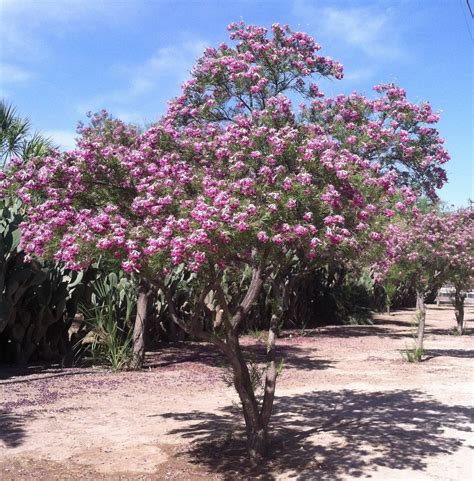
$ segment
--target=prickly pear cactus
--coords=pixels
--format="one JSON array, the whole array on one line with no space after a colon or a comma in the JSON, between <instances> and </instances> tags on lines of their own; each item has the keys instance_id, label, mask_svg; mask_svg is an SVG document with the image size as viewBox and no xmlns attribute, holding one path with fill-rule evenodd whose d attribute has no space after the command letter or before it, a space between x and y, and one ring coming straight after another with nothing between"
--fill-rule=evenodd
<instances>
[{"instance_id":1,"label":"prickly pear cactus","mask_svg":"<svg viewBox=\"0 0 474 481\"><path fill-rule=\"evenodd\" d=\"M32 359L47 360L57 360L65 356L70 348L69 335L68 331L77 309L78 302L83 290L82 279L84 274L67 272L57 264L37 261L25 262L25 257L19 245L21 232L18 225L23 219L22 207L19 201L6 198L0 201L0 362L26 363Z\"/></svg>"}]
</instances>

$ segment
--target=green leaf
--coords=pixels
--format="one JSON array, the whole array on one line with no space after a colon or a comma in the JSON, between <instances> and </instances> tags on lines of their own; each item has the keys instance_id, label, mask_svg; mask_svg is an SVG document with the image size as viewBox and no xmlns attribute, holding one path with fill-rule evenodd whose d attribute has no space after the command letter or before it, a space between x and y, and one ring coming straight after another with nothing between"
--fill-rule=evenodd
<instances>
[{"instance_id":1,"label":"green leaf","mask_svg":"<svg viewBox=\"0 0 474 481\"><path fill-rule=\"evenodd\" d=\"M6 250L10 252L12 252L16 251L19 244L20 238L20 233L19 229L14 229L16 230L9 230L5 237Z\"/></svg>"}]
</instances>

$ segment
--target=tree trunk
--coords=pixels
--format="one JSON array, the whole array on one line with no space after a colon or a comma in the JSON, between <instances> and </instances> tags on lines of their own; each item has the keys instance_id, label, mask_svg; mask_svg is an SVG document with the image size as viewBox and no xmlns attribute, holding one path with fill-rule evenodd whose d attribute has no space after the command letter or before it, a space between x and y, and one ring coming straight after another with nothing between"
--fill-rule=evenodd
<instances>
[{"instance_id":1,"label":"tree trunk","mask_svg":"<svg viewBox=\"0 0 474 481\"><path fill-rule=\"evenodd\" d=\"M168 341L175 342L178 340L178 327L176 323L171 319L169 323L168 329L167 332Z\"/></svg>"},{"instance_id":2,"label":"tree trunk","mask_svg":"<svg viewBox=\"0 0 474 481\"><path fill-rule=\"evenodd\" d=\"M233 372L233 383L241 401L246 428L248 452L252 463L256 464L265 456L267 448L267 423L264 423L259 408L249 370L243 356L238 339L238 327L256 301L261 290L263 282L262 275L266 254L265 254L257 267L253 269L252 279L249 287L244 297L232 314L230 310L222 287L215 275L214 266L210 265L210 269L213 274L212 282L202 294L200 298L199 306L203 306L205 298L211 287L215 289L220 308L219 312L224 326L225 342L218 336L204 331L197 315L197 309L190 323L185 323L176 312L172 294L159 278L153 281L164 293L168 303L172 320L186 332L199 339L212 343L225 354L231 365Z\"/></svg>"},{"instance_id":3,"label":"tree trunk","mask_svg":"<svg viewBox=\"0 0 474 481\"><path fill-rule=\"evenodd\" d=\"M145 355L145 344L146 322L149 299L151 292L149 283L143 279L140 282L137 303L137 309L133 333L133 355L131 365L131 369L139 369L143 366Z\"/></svg>"},{"instance_id":4,"label":"tree trunk","mask_svg":"<svg viewBox=\"0 0 474 481\"><path fill-rule=\"evenodd\" d=\"M273 408L278 371L276 361L276 343L277 333L285 312L287 309L291 284L283 280L280 282L275 281L273 285L273 289L276 302L275 313L272 314L268 333L267 346L267 366L263 402L262 400L261 416L264 427L267 429Z\"/></svg>"},{"instance_id":5,"label":"tree trunk","mask_svg":"<svg viewBox=\"0 0 474 481\"><path fill-rule=\"evenodd\" d=\"M456 288L455 293L454 300L455 314L457 325L457 331L459 335L462 335L464 331L464 301L466 296L461 290Z\"/></svg>"},{"instance_id":6,"label":"tree trunk","mask_svg":"<svg viewBox=\"0 0 474 481\"><path fill-rule=\"evenodd\" d=\"M259 429L247 433L247 447L250 459L253 464L257 465L265 457L267 453L268 441L268 431L266 427Z\"/></svg>"},{"instance_id":7,"label":"tree trunk","mask_svg":"<svg viewBox=\"0 0 474 481\"><path fill-rule=\"evenodd\" d=\"M424 299L424 293L417 290L417 309L416 313L417 323L417 330L416 347L417 351L421 351L423 348L423 343L425 326L426 312L425 304Z\"/></svg>"},{"instance_id":8,"label":"tree trunk","mask_svg":"<svg viewBox=\"0 0 474 481\"><path fill-rule=\"evenodd\" d=\"M391 307L389 302L387 302L386 307L386 312L389 316L391 313Z\"/></svg>"},{"instance_id":9,"label":"tree trunk","mask_svg":"<svg viewBox=\"0 0 474 481\"><path fill-rule=\"evenodd\" d=\"M248 368L242 354L238 338L231 326L227 324L226 334L227 342L226 354L233 368L234 382L234 386L240 398L246 426L248 452L252 462L256 464L265 456L267 445L267 427L263 424L255 395L254 388Z\"/></svg>"},{"instance_id":10,"label":"tree trunk","mask_svg":"<svg viewBox=\"0 0 474 481\"><path fill-rule=\"evenodd\" d=\"M274 292L277 302L277 313L273 313L270 322L267 344L267 354L266 359L267 365L263 398L261 408L259 412L257 406L258 418L258 422L255 426L251 425L247 432L247 442L248 450L251 461L255 464L261 461L267 455L268 439L268 431L269 423L273 409L278 371L276 361L276 345L277 331L286 307L287 299L288 284L283 282L278 285L275 281L274 288ZM254 391L254 386L252 386L252 394Z\"/></svg>"}]
</instances>

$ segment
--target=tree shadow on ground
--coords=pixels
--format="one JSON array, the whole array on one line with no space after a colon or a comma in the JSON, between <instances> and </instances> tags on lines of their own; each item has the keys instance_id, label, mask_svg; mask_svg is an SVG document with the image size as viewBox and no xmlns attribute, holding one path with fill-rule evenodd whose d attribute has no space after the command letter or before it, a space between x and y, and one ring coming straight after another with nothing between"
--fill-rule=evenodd
<instances>
[{"instance_id":1,"label":"tree shadow on ground","mask_svg":"<svg viewBox=\"0 0 474 481\"><path fill-rule=\"evenodd\" d=\"M439 357L450 357L471 359L474 358L474 350L450 349L427 349L424 361L427 360Z\"/></svg>"},{"instance_id":2,"label":"tree shadow on ground","mask_svg":"<svg viewBox=\"0 0 474 481\"><path fill-rule=\"evenodd\" d=\"M453 307L454 307L452 302L441 302L441 303L440 307L435 304L428 304L427 307L430 310L434 310L452 312ZM465 310L465 311L469 313L470 311L474 310L474 304L465 302L464 306Z\"/></svg>"},{"instance_id":3,"label":"tree shadow on ground","mask_svg":"<svg viewBox=\"0 0 474 481\"><path fill-rule=\"evenodd\" d=\"M357 325L327 326L313 330L309 330L294 336L296 338L351 338L371 336L378 337L385 337L393 339L398 339L407 337L410 326L409 321L403 324L406 329L405 331L395 330L389 326L390 322L383 323L383 322L378 321L372 325L365 326Z\"/></svg>"},{"instance_id":4,"label":"tree shadow on ground","mask_svg":"<svg viewBox=\"0 0 474 481\"><path fill-rule=\"evenodd\" d=\"M453 323L453 327L445 329L441 329L434 327L427 327L425 330L425 335L448 336L452 336L467 337L474 334L474 329L464 329L464 332L462 336L459 336L454 325L454 321Z\"/></svg>"},{"instance_id":5,"label":"tree shadow on ground","mask_svg":"<svg viewBox=\"0 0 474 481\"><path fill-rule=\"evenodd\" d=\"M60 370L62 370L59 365L44 364L24 366L25 365L16 365L8 363L0 363L0 381L13 377L29 376L35 374L40 374L52 372L56 373Z\"/></svg>"},{"instance_id":6,"label":"tree shadow on ground","mask_svg":"<svg viewBox=\"0 0 474 481\"><path fill-rule=\"evenodd\" d=\"M63 377L96 373L97 371L89 369L77 368L70 368L66 369L49 365L47 366L15 367L0 368L0 385L24 383L29 383L33 381L46 380L46 379ZM25 379L16 379L23 377ZM12 380L8 380L11 378L16 378ZM31 377L37 375L37 377Z\"/></svg>"},{"instance_id":7,"label":"tree shadow on ground","mask_svg":"<svg viewBox=\"0 0 474 481\"><path fill-rule=\"evenodd\" d=\"M378 392L373 393L350 390L339 391L315 391L304 394L279 398L272 421L274 427L269 456L264 467L251 468L247 459L242 430L236 433L236 427L241 425L241 416L235 406L224 408L219 414L195 411L188 413L167 413L162 416L180 421L186 424L169 432L193 441L184 455L194 463L204 465L213 472L221 473L226 480L245 479L274 480L276 474L284 472L291 478L302 480L325 480L338 481L350 476L355 478L373 475L379 468L404 469L423 471L432 456L455 453L465 442L463 433L470 432L474 414L474 409L465 406L446 405L417 390ZM449 434L444 433L449 428Z\"/></svg>"},{"instance_id":8,"label":"tree shadow on ground","mask_svg":"<svg viewBox=\"0 0 474 481\"><path fill-rule=\"evenodd\" d=\"M208 366L221 367L227 364L225 356L213 345L204 343L179 342L181 343L167 343L162 345L155 351L147 352L146 359L145 368L163 368L188 363L201 363ZM297 346L281 344L277 346L277 356L278 360L282 360L286 369L313 370L327 369L333 366L334 362L329 361L322 359L317 359L309 358L305 349ZM245 357L250 361L259 363L265 362L266 344L256 342L255 344L247 344L241 346Z\"/></svg>"},{"instance_id":9,"label":"tree shadow on ground","mask_svg":"<svg viewBox=\"0 0 474 481\"><path fill-rule=\"evenodd\" d=\"M21 445L26 435L26 432L24 428L24 417L8 412L4 409L0 409L0 441L8 448L13 448Z\"/></svg>"},{"instance_id":10,"label":"tree shadow on ground","mask_svg":"<svg viewBox=\"0 0 474 481\"><path fill-rule=\"evenodd\" d=\"M410 328L411 324L411 320L399 320L395 319L379 318L375 318L374 320L374 324L375 326L384 325L397 326L406 328Z\"/></svg>"},{"instance_id":11,"label":"tree shadow on ground","mask_svg":"<svg viewBox=\"0 0 474 481\"><path fill-rule=\"evenodd\" d=\"M404 320L380 319L376 319L373 326L368 326L368 328L374 329L374 335L381 335L392 338L401 338L405 337L416 330L414 319ZM425 328L425 334L445 336L450 335L458 335L456 329L456 324L454 318L453 318L451 327L438 328L437 320L430 319L427 315L427 322L429 323ZM465 328L464 335L474 334L474 329L469 329ZM394 327L404 328L403 330L399 329L394 331ZM370 335L370 329L367 329L367 335Z\"/></svg>"}]
</instances>

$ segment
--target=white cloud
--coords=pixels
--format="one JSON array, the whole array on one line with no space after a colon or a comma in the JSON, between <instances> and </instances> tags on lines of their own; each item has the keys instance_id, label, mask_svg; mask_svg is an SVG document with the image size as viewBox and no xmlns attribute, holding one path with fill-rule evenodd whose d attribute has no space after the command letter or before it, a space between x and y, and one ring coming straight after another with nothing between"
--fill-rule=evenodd
<instances>
[{"instance_id":1,"label":"white cloud","mask_svg":"<svg viewBox=\"0 0 474 481\"><path fill-rule=\"evenodd\" d=\"M22 83L30 80L33 76L31 72L27 70L9 63L4 62L0 62L0 80L2 84L17 83Z\"/></svg>"},{"instance_id":2,"label":"white cloud","mask_svg":"<svg viewBox=\"0 0 474 481\"><path fill-rule=\"evenodd\" d=\"M371 57L381 57L391 59L397 58L401 55L401 51L394 41L393 34L390 27L389 17L387 13L378 13L371 10L362 8L342 9L332 7L324 10L324 14L326 18L326 24L328 31L335 35L339 35L345 41L351 45L359 48Z\"/></svg>"},{"instance_id":3,"label":"white cloud","mask_svg":"<svg viewBox=\"0 0 474 481\"><path fill-rule=\"evenodd\" d=\"M135 1L98 0L0 0L0 15L2 27L0 33L1 53L3 57L7 56L26 57L31 60L39 60L48 54L49 46L45 40L45 33L56 35L61 35L64 30L82 28L93 28L97 22L115 24L129 22L134 17L138 10Z\"/></svg>"},{"instance_id":4,"label":"white cloud","mask_svg":"<svg viewBox=\"0 0 474 481\"><path fill-rule=\"evenodd\" d=\"M58 145L61 149L66 150L71 150L75 148L75 138L77 137L77 133L73 131L65 130L49 130L41 133L43 136L51 139L54 145Z\"/></svg>"},{"instance_id":5,"label":"white cloud","mask_svg":"<svg viewBox=\"0 0 474 481\"><path fill-rule=\"evenodd\" d=\"M140 95L149 91L156 87L158 82L162 77L167 76L173 77L179 82L185 81L196 58L201 55L208 44L202 40L192 41L187 40L176 46L170 46L161 48L141 65L134 69L134 74L130 82L129 95Z\"/></svg>"},{"instance_id":6,"label":"white cloud","mask_svg":"<svg viewBox=\"0 0 474 481\"><path fill-rule=\"evenodd\" d=\"M391 60L398 58L403 54L399 41L396 27L399 26L391 10L387 8L381 10L380 5L359 7L347 7L341 6L319 7L306 0L297 0L294 5L294 14L298 17L312 23L307 23L306 26L313 26L333 40L361 51L366 55L372 58Z\"/></svg>"},{"instance_id":7,"label":"white cloud","mask_svg":"<svg viewBox=\"0 0 474 481\"><path fill-rule=\"evenodd\" d=\"M148 98L153 95L155 99L163 96L163 110L170 96L179 93L177 89L190 75L190 71L196 59L202 54L208 43L198 39L192 40L188 39L173 46L160 47L152 56L140 63L133 65L121 65L114 68L115 72L125 79L123 87L114 89L80 104L77 109L78 113L83 113L90 110L96 111L106 106L109 109L129 110L140 99ZM146 116L138 112L134 107L133 119Z\"/></svg>"}]
</instances>

